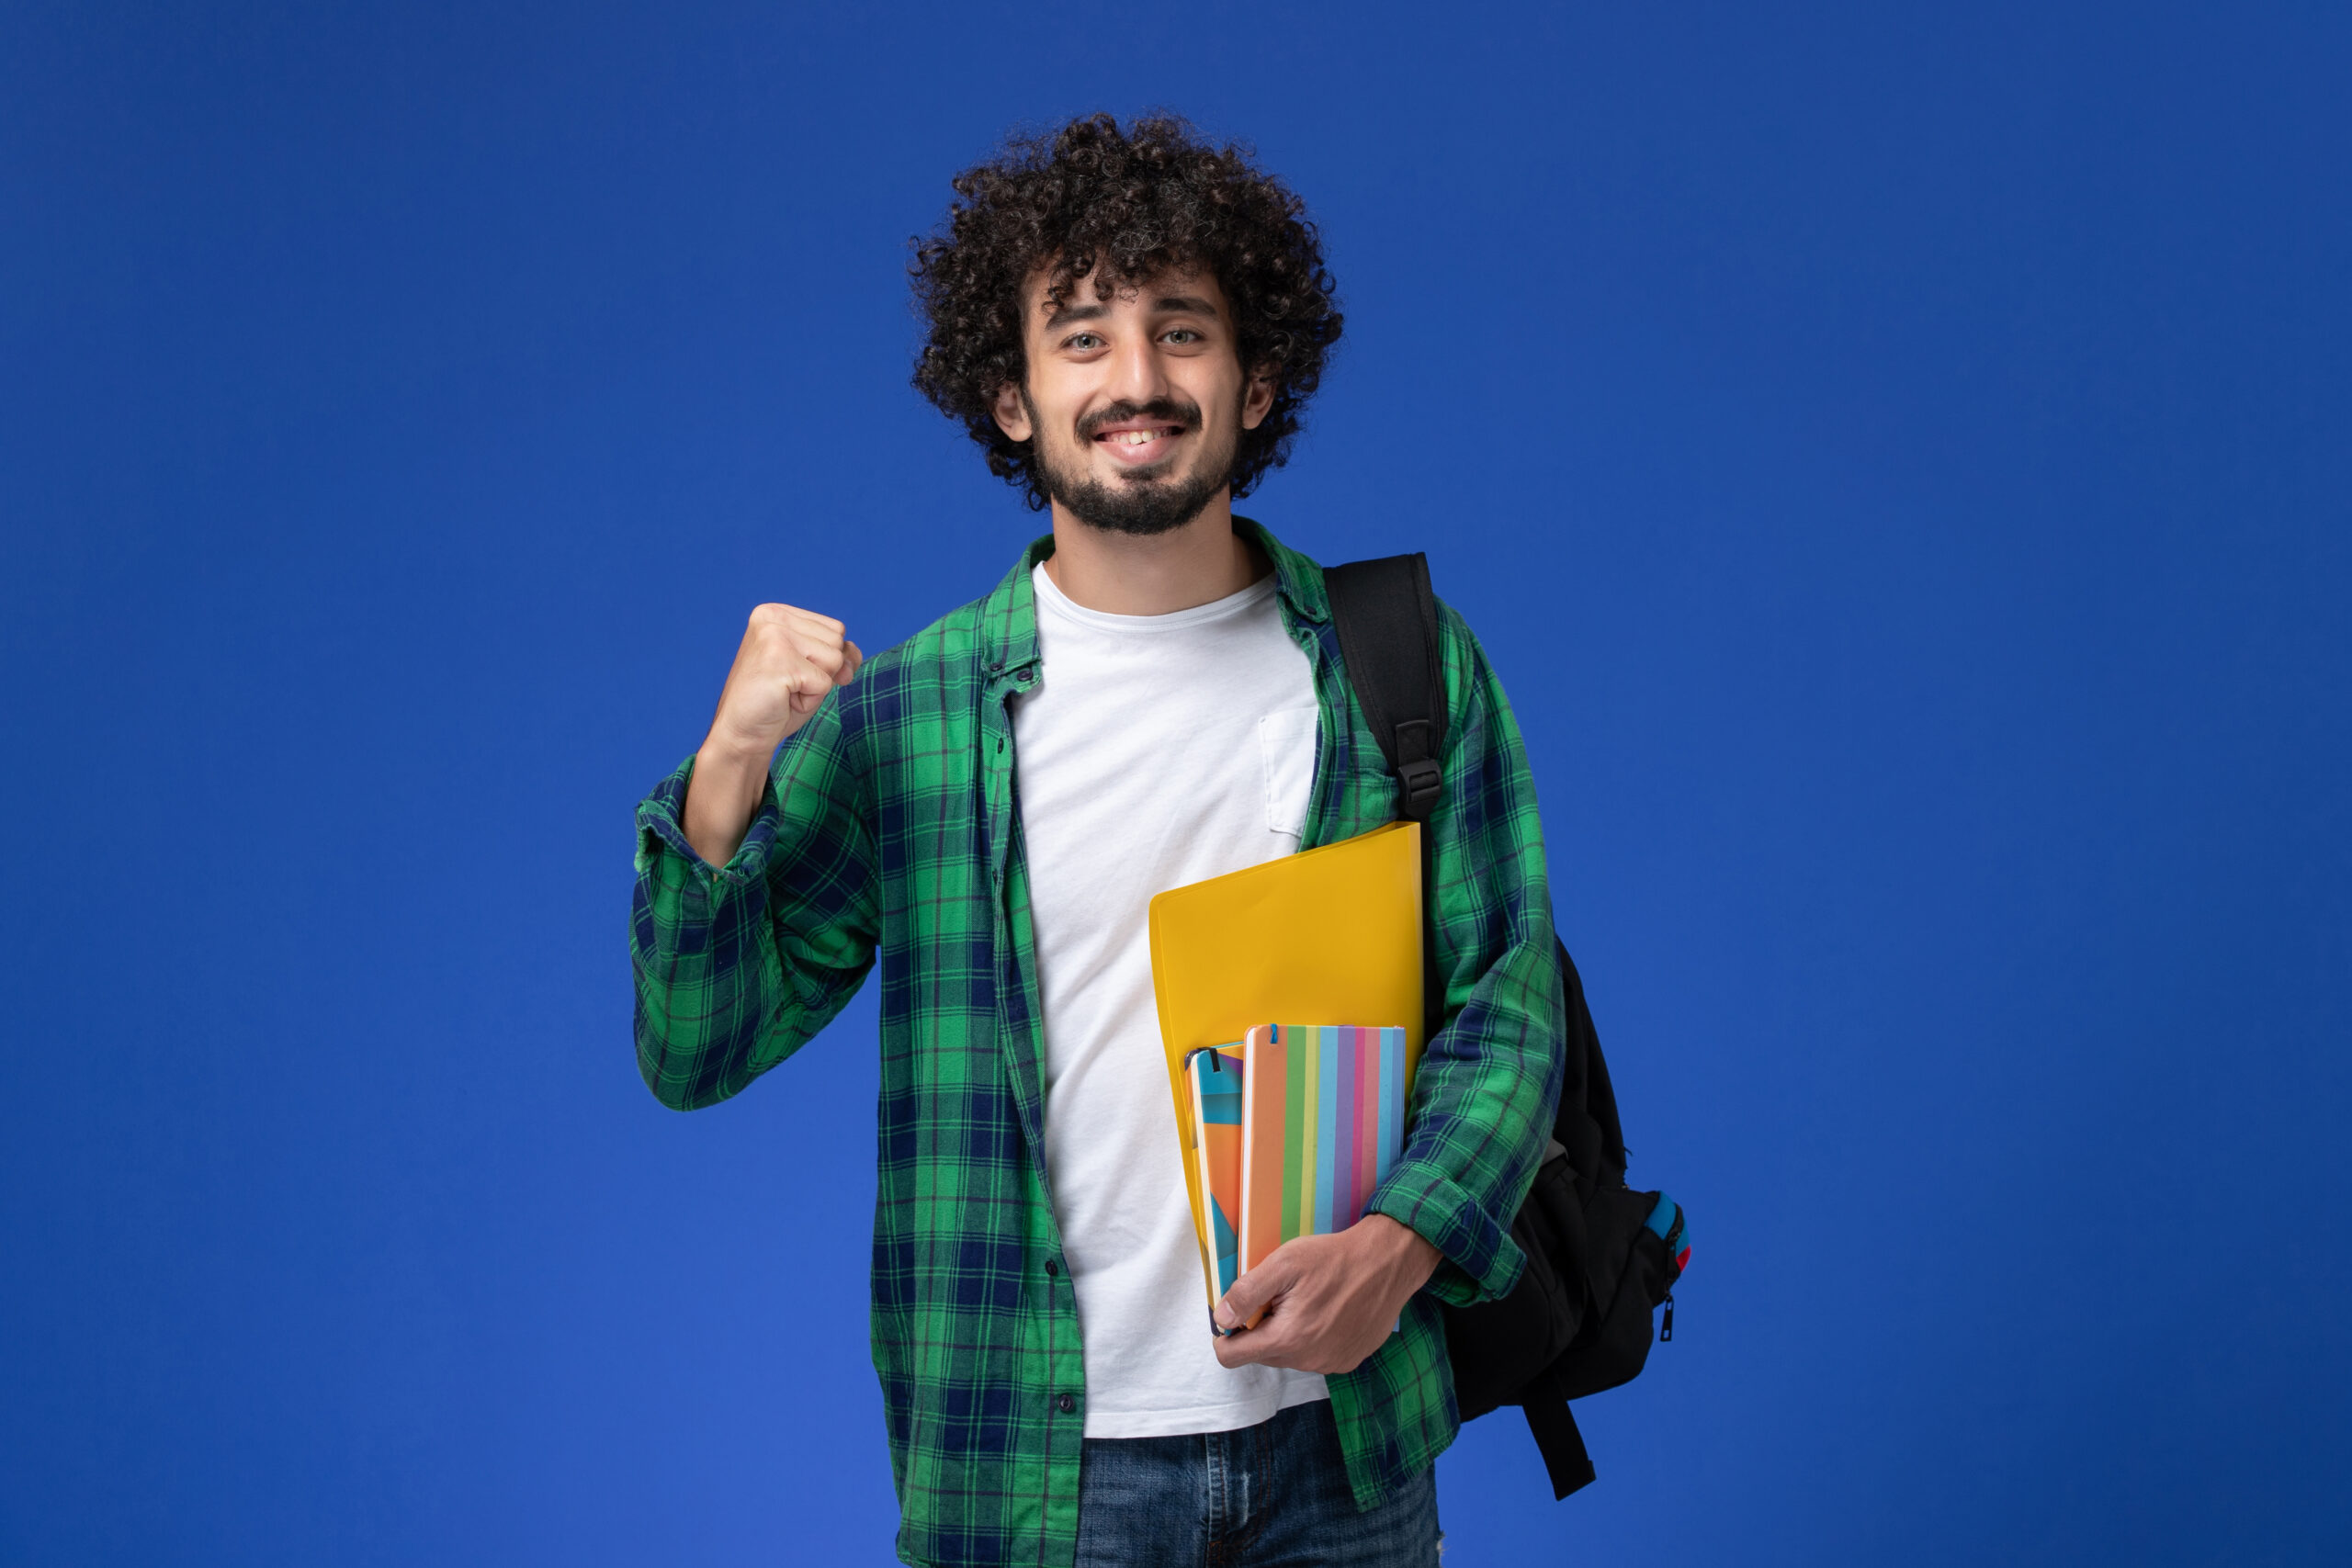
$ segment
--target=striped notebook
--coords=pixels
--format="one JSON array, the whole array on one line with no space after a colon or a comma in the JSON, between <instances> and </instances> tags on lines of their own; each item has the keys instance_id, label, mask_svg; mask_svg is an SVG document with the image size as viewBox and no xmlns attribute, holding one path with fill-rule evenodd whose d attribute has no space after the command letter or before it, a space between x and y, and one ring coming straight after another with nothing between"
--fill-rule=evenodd
<instances>
[{"instance_id":1,"label":"striped notebook","mask_svg":"<svg viewBox=\"0 0 2352 1568\"><path fill-rule=\"evenodd\" d=\"M1244 1272L1292 1236L1341 1232L1359 1220L1376 1184L1388 1173L1401 1151L1407 1097L1406 1030L1396 1027L1261 1025L1250 1030L1245 1044L1246 1071L1242 1081L1239 1264Z\"/></svg>"}]
</instances>

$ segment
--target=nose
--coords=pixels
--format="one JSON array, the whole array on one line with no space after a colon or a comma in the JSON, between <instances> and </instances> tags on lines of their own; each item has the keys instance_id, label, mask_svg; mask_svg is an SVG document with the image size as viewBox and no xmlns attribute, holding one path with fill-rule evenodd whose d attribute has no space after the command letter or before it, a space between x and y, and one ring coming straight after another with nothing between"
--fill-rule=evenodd
<instances>
[{"instance_id":1,"label":"nose","mask_svg":"<svg viewBox=\"0 0 2352 1568\"><path fill-rule=\"evenodd\" d=\"M1143 404L1160 399L1171 389L1163 360L1149 333L1122 333L1114 352L1109 389L1114 400Z\"/></svg>"}]
</instances>

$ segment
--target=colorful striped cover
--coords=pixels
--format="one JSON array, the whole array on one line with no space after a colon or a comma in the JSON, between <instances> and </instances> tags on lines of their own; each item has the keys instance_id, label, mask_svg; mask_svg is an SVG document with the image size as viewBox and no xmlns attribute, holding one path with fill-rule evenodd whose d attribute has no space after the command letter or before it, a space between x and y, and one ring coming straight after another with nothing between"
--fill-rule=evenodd
<instances>
[{"instance_id":1,"label":"colorful striped cover","mask_svg":"<svg viewBox=\"0 0 2352 1568\"><path fill-rule=\"evenodd\" d=\"M1261 1025L1249 1032L1242 1105L1240 1258L1244 1272L1288 1238L1342 1231L1361 1218L1372 1193L1401 1151L1407 1097L1405 1030L1396 1027Z\"/></svg>"}]
</instances>

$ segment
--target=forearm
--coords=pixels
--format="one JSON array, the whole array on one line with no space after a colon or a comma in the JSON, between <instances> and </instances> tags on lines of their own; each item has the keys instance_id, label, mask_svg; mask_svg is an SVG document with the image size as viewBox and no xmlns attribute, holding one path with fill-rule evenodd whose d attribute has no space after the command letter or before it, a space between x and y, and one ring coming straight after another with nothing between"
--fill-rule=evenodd
<instances>
[{"instance_id":1,"label":"forearm","mask_svg":"<svg viewBox=\"0 0 2352 1568\"><path fill-rule=\"evenodd\" d=\"M779 825L775 812L763 808L751 815L736 838L757 834L730 871L737 849L714 858L687 841L686 809L700 772L699 759L666 780L639 809L639 843L629 942L636 994L635 1030L640 1072L656 1097L674 1109L694 1109L729 1096L756 1076L760 1043L778 1021L781 967L774 956L766 869Z\"/></svg>"},{"instance_id":2,"label":"forearm","mask_svg":"<svg viewBox=\"0 0 2352 1568\"><path fill-rule=\"evenodd\" d=\"M714 732L697 751L679 823L695 852L710 866L725 866L740 849L763 800L769 779L773 752L725 742Z\"/></svg>"},{"instance_id":3,"label":"forearm","mask_svg":"<svg viewBox=\"0 0 2352 1568\"><path fill-rule=\"evenodd\" d=\"M1547 928L1542 952L1514 952L1491 970L1479 989L1425 1051L1414 1086L1412 1122L1404 1155L1372 1199L1372 1209L1415 1229L1444 1256L1429 1281L1433 1294L1456 1304L1499 1294L1514 1284L1522 1258L1508 1230L1544 1147L1559 1080L1561 1050L1552 998L1558 993Z\"/></svg>"}]
</instances>

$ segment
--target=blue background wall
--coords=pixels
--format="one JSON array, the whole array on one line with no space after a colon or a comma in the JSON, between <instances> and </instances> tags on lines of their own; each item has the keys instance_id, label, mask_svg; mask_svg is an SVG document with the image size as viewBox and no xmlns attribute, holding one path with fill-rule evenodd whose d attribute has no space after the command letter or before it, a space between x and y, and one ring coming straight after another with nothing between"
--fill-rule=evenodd
<instances>
[{"instance_id":1,"label":"blue background wall","mask_svg":"<svg viewBox=\"0 0 2352 1568\"><path fill-rule=\"evenodd\" d=\"M697 742L749 605L773 596L833 612L874 649L989 586L1038 525L910 389L904 246L944 209L947 178L1014 123L1166 104L1258 147L1314 204L1347 299L1349 333L1308 438L1249 510L1326 559L1419 547L1489 646L1532 739L1565 930L1588 975L1645 1178L1689 1202L1698 1247L1672 1344L1639 1384L1585 1406L1601 1483L1558 1507L1510 1416L1475 1425L1440 1467L1455 1562L2292 1563L2350 1556L2345 1046L2351 1017L2352 25L2330 6L1845 7L773 9L404 6L339 10L9 6L0 17L0 1559L39 1564L883 1562L895 1514L864 1324L875 1059L871 998L742 1100L686 1118L657 1108L631 1064L624 931L633 801Z\"/></svg>"}]
</instances>

